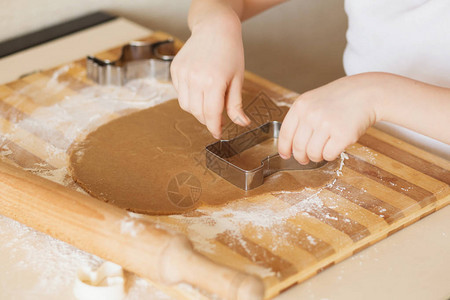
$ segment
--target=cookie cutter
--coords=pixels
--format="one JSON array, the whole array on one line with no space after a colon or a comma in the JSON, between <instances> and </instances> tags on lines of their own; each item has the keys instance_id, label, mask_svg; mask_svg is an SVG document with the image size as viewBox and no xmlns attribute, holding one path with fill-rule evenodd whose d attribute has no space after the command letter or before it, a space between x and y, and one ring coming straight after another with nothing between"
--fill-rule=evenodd
<instances>
[{"instance_id":1,"label":"cookie cutter","mask_svg":"<svg viewBox=\"0 0 450 300\"><path fill-rule=\"evenodd\" d=\"M273 155L268 156L262 160L260 166L251 170L246 170L234 164L226 159L232 157L270 138L278 138L281 126L281 122L273 121L264 124L254 129L241 134L230 140L221 140L206 146L206 166L211 170L231 183L240 188L247 191L255 188L263 184L264 178L278 171L291 170L307 170L319 168L326 164L326 160L319 163L311 162L305 165L298 163L293 156L286 160L281 158L278 153Z\"/></svg>"},{"instance_id":2,"label":"cookie cutter","mask_svg":"<svg viewBox=\"0 0 450 300\"><path fill-rule=\"evenodd\" d=\"M149 42L135 41L123 46L120 57L116 60L105 60L92 56L87 56L86 61L87 77L99 84L104 85L122 85L133 79L147 77L155 78L159 80L170 81L170 64L175 55L174 40L168 39L166 40L150 43Z\"/></svg>"}]
</instances>

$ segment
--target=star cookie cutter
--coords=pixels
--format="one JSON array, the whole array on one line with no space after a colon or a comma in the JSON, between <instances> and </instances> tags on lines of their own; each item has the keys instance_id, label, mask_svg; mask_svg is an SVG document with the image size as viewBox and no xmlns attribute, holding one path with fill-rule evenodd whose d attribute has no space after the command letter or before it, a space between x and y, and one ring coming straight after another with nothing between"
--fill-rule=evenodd
<instances>
[{"instance_id":1,"label":"star cookie cutter","mask_svg":"<svg viewBox=\"0 0 450 300\"><path fill-rule=\"evenodd\" d=\"M174 39L168 39L166 40L150 43L149 42L135 41L123 46L120 57L116 60L101 59L93 56L87 56L86 62L87 76L90 79L101 85L123 85L127 82L133 79L146 77L155 78L158 80L166 81L170 81L170 64L175 55Z\"/></svg>"}]
</instances>

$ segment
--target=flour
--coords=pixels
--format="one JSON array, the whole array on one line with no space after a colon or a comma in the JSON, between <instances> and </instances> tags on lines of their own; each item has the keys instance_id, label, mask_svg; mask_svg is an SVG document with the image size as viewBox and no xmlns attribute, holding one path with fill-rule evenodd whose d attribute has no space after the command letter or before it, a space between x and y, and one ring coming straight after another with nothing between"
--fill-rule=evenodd
<instances>
[{"instance_id":1,"label":"flour","mask_svg":"<svg viewBox=\"0 0 450 300\"><path fill-rule=\"evenodd\" d=\"M51 105L47 105L44 100L61 92L68 87L69 82L59 79L63 75L68 73L73 65L69 64L56 70L44 86L39 89L40 106L31 112L28 117L22 119L17 116L19 120L4 132L0 126L0 155L5 157L13 153L2 141L8 139L18 143L31 143L18 138L21 129L34 133L39 139L35 142L44 145L44 152L40 157L45 161L53 162L55 169L49 170L38 163L32 168L26 168L30 172L58 183L67 186L73 183L68 173L67 152L73 143L80 140L91 131L103 124L116 118L135 111L147 108L177 97L176 91L171 84L148 78L132 80L124 86L104 86L96 85L80 89L76 94L65 96L62 100ZM27 85L10 96L15 99L5 99L6 102L15 100L18 94L29 92L32 87Z\"/></svg>"},{"instance_id":2,"label":"flour","mask_svg":"<svg viewBox=\"0 0 450 300\"><path fill-rule=\"evenodd\" d=\"M176 286L179 288L179 289L185 291L189 296L189 294L192 295L202 294L206 299L213 300L222 300L222 298L221 298L216 295L205 292L207 291L200 290L193 286L189 284L183 283L181 283Z\"/></svg>"},{"instance_id":3,"label":"flour","mask_svg":"<svg viewBox=\"0 0 450 300\"><path fill-rule=\"evenodd\" d=\"M336 178L323 187L315 189L307 188L301 191L296 192L284 191L273 193L274 196L281 195L289 195L290 202L295 204L282 203L277 197L269 196L264 200L253 202L242 200L231 202L221 207L220 210L211 210L206 207L197 209L202 215L193 218L185 215L171 215L169 217L187 225L187 233L195 248L201 252L215 253L215 244L214 240L221 234L229 234L235 237L245 249L246 244L242 237L241 229L250 226L256 230L256 238L262 238L262 232L274 231L289 220L297 215L302 214L309 216L313 211L320 210L324 205L319 195L325 188L332 187L336 181ZM248 272L262 277L273 276L274 272L268 268L248 264L245 268ZM349 156L343 152L340 157L340 161L339 168L335 171L337 176L341 176L345 161ZM318 244L314 237L308 235L307 240L312 245ZM328 214L322 216L331 220L337 220L337 218ZM286 234L284 232L277 232L276 235ZM350 222L350 219L344 218L344 222ZM274 250L278 245L274 245Z\"/></svg>"},{"instance_id":4,"label":"flour","mask_svg":"<svg viewBox=\"0 0 450 300\"><path fill-rule=\"evenodd\" d=\"M138 233L145 229L145 225L134 220L130 218L126 218L128 219L121 220L120 226L120 230L121 234L127 234L133 237L135 237L139 234Z\"/></svg>"},{"instance_id":5,"label":"flour","mask_svg":"<svg viewBox=\"0 0 450 300\"><path fill-rule=\"evenodd\" d=\"M75 95L67 96L61 101L49 106L42 106L33 111L30 118L26 118L16 124L20 127L29 128L37 127L40 128L40 137L46 141L58 145L59 150L66 151L71 144L85 134L106 122L134 110L139 110L147 108L176 97L175 89L169 84L161 83L153 79L136 79L128 83L124 86L102 86L96 85L82 89ZM63 134L63 139L56 141L62 137L58 134Z\"/></svg>"},{"instance_id":6,"label":"flour","mask_svg":"<svg viewBox=\"0 0 450 300\"><path fill-rule=\"evenodd\" d=\"M352 145L348 147L350 148L349 149L358 151L360 155L363 155L364 159L368 162L373 165L377 165L377 161L378 153L375 152L369 148L364 146L360 146Z\"/></svg>"},{"instance_id":7,"label":"flour","mask_svg":"<svg viewBox=\"0 0 450 300\"><path fill-rule=\"evenodd\" d=\"M28 171L34 174L47 179L56 183L67 186L72 180L71 179L68 175L67 167L61 167L63 168L49 170L45 169L41 169L41 167L46 167L38 163L36 163L34 168L24 168L24 170Z\"/></svg>"},{"instance_id":8,"label":"flour","mask_svg":"<svg viewBox=\"0 0 450 300\"><path fill-rule=\"evenodd\" d=\"M299 94L294 92L289 92L291 93L283 93L283 96L279 98L275 99L273 99L276 105L278 106L282 106L291 107L292 105L295 101L300 95Z\"/></svg>"},{"instance_id":9,"label":"flour","mask_svg":"<svg viewBox=\"0 0 450 300\"><path fill-rule=\"evenodd\" d=\"M311 236L307 236L308 241L313 245L317 245L317 242L315 238Z\"/></svg>"},{"instance_id":10,"label":"flour","mask_svg":"<svg viewBox=\"0 0 450 300\"><path fill-rule=\"evenodd\" d=\"M133 274L128 272L126 275L128 288L127 295L125 300L175 300L165 293L159 290L145 279L139 277Z\"/></svg>"},{"instance_id":11,"label":"flour","mask_svg":"<svg viewBox=\"0 0 450 300\"><path fill-rule=\"evenodd\" d=\"M284 101L277 101L276 104L278 106L282 106L291 107L293 103Z\"/></svg>"},{"instance_id":12,"label":"flour","mask_svg":"<svg viewBox=\"0 0 450 300\"><path fill-rule=\"evenodd\" d=\"M340 155L341 161L340 159L340 164L338 170L337 169L336 173L338 177L343 175L342 170L344 166L344 163L346 159L349 159L349 157L347 153L343 152Z\"/></svg>"},{"instance_id":13,"label":"flour","mask_svg":"<svg viewBox=\"0 0 450 300\"><path fill-rule=\"evenodd\" d=\"M9 218L0 215L0 230L4 242L0 244L0 255L6 258L0 260L5 271L13 270L13 274L23 276L20 289L12 290L10 286L6 286L7 282L0 282L0 299L73 299L72 288L78 269L83 266L95 269L104 262L101 258L78 249L68 244L37 231ZM148 299L168 300L173 299L143 279L126 271L127 300ZM12 279L13 283L18 281Z\"/></svg>"},{"instance_id":14,"label":"flour","mask_svg":"<svg viewBox=\"0 0 450 300\"><path fill-rule=\"evenodd\" d=\"M80 250L70 245L34 230L20 223L0 215L0 227L2 230L2 239L4 243L0 245L0 252L9 254L8 260L15 263L9 268L14 268L19 272L24 271L39 274L38 281L31 285L29 293L44 294L50 296L61 294L72 285L78 269L81 265L94 266L102 262L100 258Z\"/></svg>"},{"instance_id":15,"label":"flour","mask_svg":"<svg viewBox=\"0 0 450 300\"><path fill-rule=\"evenodd\" d=\"M67 154L72 143L80 140L97 127L113 119L135 111L147 108L177 97L175 89L168 83L162 83L152 79L138 79L128 82L124 87L95 85L79 90L76 95L70 93L55 104L56 94L66 93L70 83L60 77L70 71L72 65L68 64L56 70L44 86L35 87L25 86L3 101L8 102L24 101L17 95L30 93L36 96L35 104L39 105L25 117L13 115L14 111L9 111L11 124L7 126L0 126L0 157L12 157L13 152L7 144L12 141L23 148L39 146L42 151L36 153L42 161L52 162L52 166L38 162L24 170L84 193L82 189L75 185L68 172ZM6 270L10 270L16 277L19 273L25 279L33 280L16 289L4 281L0 283L0 299L19 298L72 299L72 286L78 268L82 266L96 267L104 261L97 257L0 215L0 233L1 237L0 252L7 260L8 265L2 265ZM169 297L152 286L148 282L129 273L127 299L171 299ZM121 225L121 232L135 236L143 225L129 220ZM30 132L32 135L24 136L22 132ZM13 283L18 281L11 279Z\"/></svg>"},{"instance_id":16,"label":"flour","mask_svg":"<svg viewBox=\"0 0 450 300\"><path fill-rule=\"evenodd\" d=\"M252 264L250 265L246 265L244 271L248 273L249 274L254 274L259 276L262 278L271 277L276 276L276 273L269 268L266 268L258 265Z\"/></svg>"}]
</instances>

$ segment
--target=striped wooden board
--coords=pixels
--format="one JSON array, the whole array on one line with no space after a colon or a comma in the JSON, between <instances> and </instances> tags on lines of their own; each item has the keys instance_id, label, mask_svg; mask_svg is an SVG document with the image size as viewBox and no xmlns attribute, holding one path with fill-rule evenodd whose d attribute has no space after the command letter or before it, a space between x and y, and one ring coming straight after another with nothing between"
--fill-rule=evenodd
<instances>
[{"instance_id":1,"label":"striped wooden board","mask_svg":"<svg viewBox=\"0 0 450 300\"><path fill-rule=\"evenodd\" d=\"M266 285L266 298L273 297L323 270L426 216L450 203L450 162L399 140L376 129L370 129L358 142L345 150L349 158L344 160L341 169L332 180L318 188L304 190L297 193L276 193L247 199L222 207L203 206L195 211L179 216L133 216L159 222L184 233L190 238L197 250L214 261L260 276ZM79 91L95 84L86 78L85 63L83 58L65 66L30 75L4 85L0 86L0 154L3 159L25 169L39 170L38 174L44 176L49 172L66 168L68 147L73 141L64 134L71 124L64 124L54 128L45 123L25 122L34 119L39 108L56 105L68 97L76 96ZM262 94L275 101L292 103L297 94L247 72L243 92L244 98L254 98ZM158 286L176 297L189 299L205 297L199 291L178 287ZM104 58L115 58L121 49L117 48L97 55ZM158 40L168 37L163 33L154 33L148 40ZM77 187L66 174L62 183L72 188ZM121 113L102 116L103 122L118 117ZM49 148L62 150L49 152Z\"/></svg>"}]
</instances>

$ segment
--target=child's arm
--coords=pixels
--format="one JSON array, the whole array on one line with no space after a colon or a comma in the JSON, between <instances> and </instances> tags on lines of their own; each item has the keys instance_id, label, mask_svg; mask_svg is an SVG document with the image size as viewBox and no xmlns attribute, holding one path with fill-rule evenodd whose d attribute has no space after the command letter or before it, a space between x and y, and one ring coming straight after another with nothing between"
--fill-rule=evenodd
<instances>
[{"instance_id":1,"label":"child's arm","mask_svg":"<svg viewBox=\"0 0 450 300\"><path fill-rule=\"evenodd\" d=\"M211 13L212 9L219 10L224 9L222 8L232 9L242 22L278 4L287 1L285 0L193 0L190 8L188 20L188 24L191 29L196 22L196 20L202 20L206 15Z\"/></svg>"},{"instance_id":2,"label":"child's arm","mask_svg":"<svg viewBox=\"0 0 450 300\"><path fill-rule=\"evenodd\" d=\"M294 157L301 163L305 164L310 161L333 160L348 146L356 142L365 131L377 121L386 121L397 124L439 140L450 145L450 89L427 84L407 78L387 73L364 73L357 75L344 77L317 89L302 94L293 105L284 119L279 138L279 152L282 157L287 158L293 153Z\"/></svg>"},{"instance_id":3,"label":"child's arm","mask_svg":"<svg viewBox=\"0 0 450 300\"><path fill-rule=\"evenodd\" d=\"M171 73L174 85L178 92L179 103L182 109L191 113L202 123L206 125L209 131L218 139L221 134L221 120L222 112L225 107L231 120L240 125L248 125L249 121L242 108L241 90L244 74L244 55L241 31L241 21L283 1L279 0L194 0L189 11L188 23L192 33L191 36L172 62Z\"/></svg>"}]
</instances>

